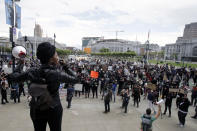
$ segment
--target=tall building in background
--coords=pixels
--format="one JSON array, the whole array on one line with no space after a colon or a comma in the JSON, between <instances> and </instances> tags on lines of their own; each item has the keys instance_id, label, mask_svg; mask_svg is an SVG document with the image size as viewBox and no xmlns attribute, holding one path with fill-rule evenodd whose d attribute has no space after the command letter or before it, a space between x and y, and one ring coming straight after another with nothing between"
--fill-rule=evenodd
<instances>
[{"instance_id":1,"label":"tall building in background","mask_svg":"<svg viewBox=\"0 0 197 131\"><path fill-rule=\"evenodd\" d=\"M183 36L177 38L176 43L168 44L165 47L165 59L168 60L188 61L197 61L197 28L197 22L194 23L186 24L184 29Z\"/></svg>"},{"instance_id":2,"label":"tall building in background","mask_svg":"<svg viewBox=\"0 0 197 131\"><path fill-rule=\"evenodd\" d=\"M35 24L34 33L34 37L42 37L43 31L40 25L39 24Z\"/></svg>"},{"instance_id":3,"label":"tall building in background","mask_svg":"<svg viewBox=\"0 0 197 131\"><path fill-rule=\"evenodd\" d=\"M21 38L22 36L22 34L20 30L18 33L18 38Z\"/></svg>"},{"instance_id":4,"label":"tall building in background","mask_svg":"<svg viewBox=\"0 0 197 131\"><path fill-rule=\"evenodd\" d=\"M183 35L183 38L188 39L197 38L197 21L196 23L186 24L185 27Z\"/></svg>"}]
</instances>

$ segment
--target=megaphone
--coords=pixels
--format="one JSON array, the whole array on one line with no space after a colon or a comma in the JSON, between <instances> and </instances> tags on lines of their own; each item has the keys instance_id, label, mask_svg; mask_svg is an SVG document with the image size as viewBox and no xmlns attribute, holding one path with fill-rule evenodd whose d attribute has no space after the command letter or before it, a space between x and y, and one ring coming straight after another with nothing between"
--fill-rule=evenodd
<instances>
[{"instance_id":1,"label":"megaphone","mask_svg":"<svg viewBox=\"0 0 197 131\"><path fill-rule=\"evenodd\" d=\"M12 50L12 55L16 58L20 58L18 59L22 58L25 58L26 54L26 49L22 46L15 46Z\"/></svg>"}]
</instances>

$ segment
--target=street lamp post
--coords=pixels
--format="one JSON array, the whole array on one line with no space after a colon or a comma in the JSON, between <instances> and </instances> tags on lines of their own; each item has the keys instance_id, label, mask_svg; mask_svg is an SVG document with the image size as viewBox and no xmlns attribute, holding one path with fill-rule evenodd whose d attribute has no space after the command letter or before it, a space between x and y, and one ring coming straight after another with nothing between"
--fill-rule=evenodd
<instances>
[{"instance_id":1,"label":"street lamp post","mask_svg":"<svg viewBox=\"0 0 197 131\"><path fill-rule=\"evenodd\" d=\"M15 42L13 40L13 31L15 27L15 0L12 0L12 10L13 12L11 18L12 16L11 21L12 27L10 29L10 40L12 44L12 50L15 46ZM15 58L16 57L12 56L12 69L14 73L15 65Z\"/></svg>"},{"instance_id":2,"label":"street lamp post","mask_svg":"<svg viewBox=\"0 0 197 131\"><path fill-rule=\"evenodd\" d=\"M149 40L147 40L146 45L146 63L148 63L148 59L150 58L148 58L149 52Z\"/></svg>"},{"instance_id":3,"label":"street lamp post","mask_svg":"<svg viewBox=\"0 0 197 131\"><path fill-rule=\"evenodd\" d=\"M12 11L11 16L11 26L9 32L10 30L10 41L12 44L12 50L15 46L15 43L13 39L15 39L13 37L13 33L16 33L15 24L15 18L16 20L15 15L15 2L20 2L20 0L12 0L12 4L11 11ZM12 56L12 70L14 73L15 65L15 58L16 57Z\"/></svg>"},{"instance_id":4,"label":"street lamp post","mask_svg":"<svg viewBox=\"0 0 197 131\"><path fill-rule=\"evenodd\" d=\"M56 37L55 33L54 32L54 47L56 43L55 41Z\"/></svg>"}]
</instances>

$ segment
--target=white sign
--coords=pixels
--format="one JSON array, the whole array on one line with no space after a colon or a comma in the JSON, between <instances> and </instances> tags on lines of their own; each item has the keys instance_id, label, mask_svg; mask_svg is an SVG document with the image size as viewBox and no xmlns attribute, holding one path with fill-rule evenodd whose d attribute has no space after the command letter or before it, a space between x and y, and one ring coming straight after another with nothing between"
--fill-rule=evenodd
<instances>
[{"instance_id":1,"label":"white sign","mask_svg":"<svg viewBox=\"0 0 197 131\"><path fill-rule=\"evenodd\" d=\"M75 90L78 91L82 91L83 84L75 84L74 87Z\"/></svg>"},{"instance_id":2,"label":"white sign","mask_svg":"<svg viewBox=\"0 0 197 131\"><path fill-rule=\"evenodd\" d=\"M3 69L6 74L8 74L12 73L12 68L8 68L8 66L7 65L3 65L2 69Z\"/></svg>"},{"instance_id":3,"label":"white sign","mask_svg":"<svg viewBox=\"0 0 197 131\"><path fill-rule=\"evenodd\" d=\"M108 70L112 71L112 66L108 66Z\"/></svg>"},{"instance_id":4,"label":"white sign","mask_svg":"<svg viewBox=\"0 0 197 131\"><path fill-rule=\"evenodd\" d=\"M160 101L155 104L160 105L165 102L164 101L162 98Z\"/></svg>"}]
</instances>

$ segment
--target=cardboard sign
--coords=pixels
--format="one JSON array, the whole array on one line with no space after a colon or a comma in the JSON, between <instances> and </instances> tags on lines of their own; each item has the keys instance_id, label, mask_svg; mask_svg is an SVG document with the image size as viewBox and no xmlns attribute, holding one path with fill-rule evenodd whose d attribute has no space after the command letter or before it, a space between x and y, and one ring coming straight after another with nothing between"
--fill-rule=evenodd
<instances>
[{"instance_id":1,"label":"cardboard sign","mask_svg":"<svg viewBox=\"0 0 197 131\"><path fill-rule=\"evenodd\" d=\"M147 89L148 88L152 90L156 90L156 85L151 83L148 83L147 85Z\"/></svg>"},{"instance_id":2,"label":"cardboard sign","mask_svg":"<svg viewBox=\"0 0 197 131\"><path fill-rule=\"evenodd\" d=\"M180 89L179 93L183 94L187 94L188 92L186 90L182 89Z\"/></svg>"},{"instance_id":3,"label":"cardboard sign","mask_svg":"<svg viewBox=\"0 0 197 131\"><path fill-rule=\"evenodd\" d=\"M179 89L169 88L169 92L178 93L185 94L189 93L187 91L183 89Z\"/></svg>"},{"instance_id":4,"label":"cardboard sign","mask_svg":"<svg viewBox=\"0 0 197 131\"><path fill-rule=\"evenodd\" d=\"M169 92L171 92L175 93L179 92L179 89L169 88Z\"/></svg>"},{"instance_id":5,"label":"cardboard sign","mask_svg":"<svg viewBox=\"0 0 197 131\"><path fill-rule=\"evenodd\" d=\"M91 77L94 78L98 78L99 74L99 73L95 71L91 71Z\"/></svg>"},{"instance_id":6,"label":"cardboard sign","mask_svg":"<svg viewBox=\"0 0 197 131\"><path fill-rule=\"evenodd\" d=\"M78 91L82 91L83 84L75 84L74 87L75 90Z\"/></svg>"},{"instance_id":7,"label":"cardboard sign","mask_svg":"<svg viewBox=\"0 0 197 131\"><path fill-rule=\"evenodd\" d=\"M107 71L107 66L105 65L102 66L103 71Z\"/></svg>"}]
</instances>

